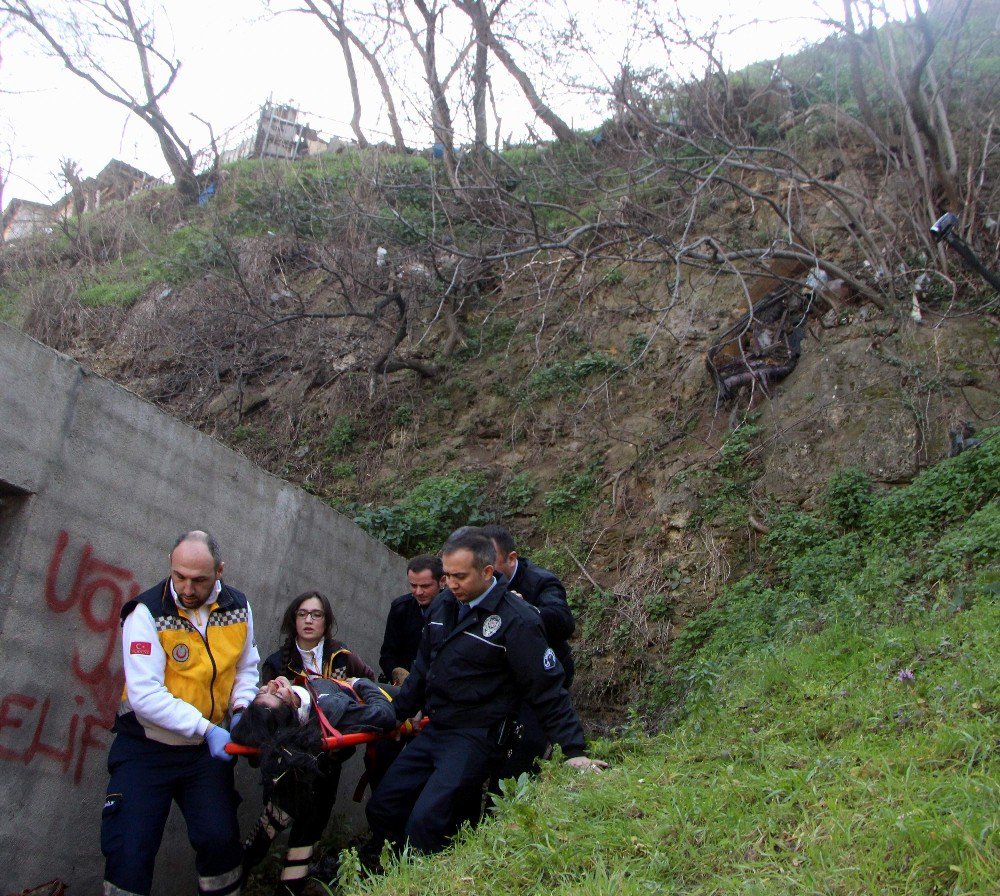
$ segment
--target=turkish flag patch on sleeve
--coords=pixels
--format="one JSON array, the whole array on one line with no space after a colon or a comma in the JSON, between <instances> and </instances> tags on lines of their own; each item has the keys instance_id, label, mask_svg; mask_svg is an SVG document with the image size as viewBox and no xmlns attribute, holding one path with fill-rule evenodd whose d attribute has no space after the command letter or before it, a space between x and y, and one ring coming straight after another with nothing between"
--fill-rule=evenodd
<instances>
[{"instance_id":1,"label":"turkish flag patch on sleeve","mask_svg":"<svg viewBox=\"0 0 1000 896\"><path fill-rule=\"evenodd\" d=\"M143 655L147 656L151 655L151 642L131 642L130 647L130 655Z\"/></svg>"}]
</instances>

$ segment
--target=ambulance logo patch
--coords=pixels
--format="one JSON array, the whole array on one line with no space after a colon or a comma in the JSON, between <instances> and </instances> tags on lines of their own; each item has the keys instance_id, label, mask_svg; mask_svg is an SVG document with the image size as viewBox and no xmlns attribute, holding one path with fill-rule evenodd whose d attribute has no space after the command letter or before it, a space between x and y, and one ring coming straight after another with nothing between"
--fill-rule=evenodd
<instances>
[{"instance_id":1,"label":"ambulance logo patch","mask_svg":"<svg viewBox=\"0 0 1000 896\"><path fill-rule=\"evenodd\" d=\"M483 624L482 632L484 637L490 638L501 628L501 618L495 614L487 617Z\"/></svg>"},{"instance_id":2,"label":"ambulance logo patch","mask_svg":"<svg viewBox=\"0 0 1000 896\"><path fill-rule=\"evenodd\" d=\"M151 642L131 642L129 651L131 655L138 655L151 656Z\"/></svg>"},{"instance_id":3,"label":"ambulance logo patch","mask_svg":"<svg viewBox=\"0 0 1000 896\"><path fill-rule=\"evenodd\" d=\"M557 659L552 649L548 647L543 656L543 666L546 670L550 671L556 667Z\"/></svg>"},{"instance_id":4,"label":"ambulance logo patch","mask_svg":"<svg viewBox=\"0 0 1000 896\"><path fill-rule=\"evenodd\" d=\"M185 644L178 644L171 650L171 655L174 660L179 663L185 662L189 659L190 653L189 647Z\"/></svg>"}]
</instances>

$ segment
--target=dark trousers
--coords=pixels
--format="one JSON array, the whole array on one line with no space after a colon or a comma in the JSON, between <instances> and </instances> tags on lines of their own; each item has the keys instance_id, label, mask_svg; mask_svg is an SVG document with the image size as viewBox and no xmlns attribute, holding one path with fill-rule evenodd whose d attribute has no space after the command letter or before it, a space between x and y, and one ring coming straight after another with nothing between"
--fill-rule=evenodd
<instances>
[{"instance_id":1,"label":"dark trousers","mask_svg":"<svg viewBox=\"0 0 1000 896\"><path fill-rule=\"evenodd\" d=\"M108 759L109 781L102 820L101 843L106 862L105 882L122 894L149 895L152 885L154 864L172 802L176 801L186 822L189 840L195 851L200 893L215 896L239 893L242 853L236 811L239 800L234 787L232 764L211 758L207 746L170 746L120 733L112 744Z\"/></svg>"},{"instance_id":2,"label":"dark trousers","mask_svg":"<svg viewBox=\"0 0 1000 896\"><path fill-rule=\"evenodd\" d=\"M297 781L293 771L287 772L268 795L262 814L255 828L244 844L243 870L245 879L252 869L265 858L275 837L291 823L281 877L289 892L297 892L305 886L309 867L317 846L328 824L336 799L343 762L353 754L354 750L346 750L339 754L331 752L324 754L320 762L321 774L307 782Z\"/></svg>"},{"instance_id":3,"label":"dark trousers","mask_svg":"<svg viewBox=\"0 0 1000 896\"><path fill-rule=\"evenodd\" d=\"M368 778L368 783L373 794L390 767L400 754L405 746L412 740L412 736L405 736L398 739L386 738L378 739L371 744L371 754L366 754L365 765Z\"/></svg>"},{"instance_id":4,"label":"dark trousers","mask_svg":"<svg viewBox=\"0 0 1000 896\"><path fill-rule=\"evenodd\" d=\"M469 793L480 793L491 771L497 764L499 752L489 728L441 729L432 723L409 744L392 764L369 801L366 812L374 837L389 839L398 849L407 841L415 851L433 853L441 851L468 816L462 807L469 805Z\"/></svg>"}]
</instances>

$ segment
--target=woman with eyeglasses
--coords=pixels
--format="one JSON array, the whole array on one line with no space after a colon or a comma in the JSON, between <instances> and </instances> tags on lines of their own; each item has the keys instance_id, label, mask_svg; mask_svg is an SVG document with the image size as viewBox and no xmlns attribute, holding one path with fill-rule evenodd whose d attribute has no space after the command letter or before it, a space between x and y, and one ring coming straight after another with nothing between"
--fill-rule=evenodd
<instances>
[{"instance_id":1,"label":"woman with eyeglasses","mask_svg":"<svg viewBox=\"0 0 1000 896\"><path fill-rule=\"evenodd\" d=\"M365 678L376 680L377 676L373 669L333 636L336 628L336 621L328 598L319 592L309 591L297 596L286 610L281 624L282 646L263 662L261 675L262 685L284 675L291 680L303 673L330 679Z\"/></svg>"},{"instance_id":2,"label":"woman with eyeglasses","mask_svg":"<svg viewBox=\"0 0 1000 896\"><path fill-rule=\"evenodd\" d=\"M244 881L252 867L262 859L275 835L291 823L282 870L275 894L299 894L312 875L326 886L337 877L336 854L329 862L326 858L310 869L315 850L329 821L336 798L342 765L354 752L353 748L322 752L318 757L317 772L307 785L309 793L298 792L299 811L292 814L277 807L279 802L269 801L257 826L244 845ZM309 590L295 598L285 612L281 625L282 645L263 662L261 676L264 687L280 677L293 681L300 673L312 678L343 680L358 678L377 679L374 670L333 636L336 621L328 598L319 592Z\"/></svg>"}]
</instances>

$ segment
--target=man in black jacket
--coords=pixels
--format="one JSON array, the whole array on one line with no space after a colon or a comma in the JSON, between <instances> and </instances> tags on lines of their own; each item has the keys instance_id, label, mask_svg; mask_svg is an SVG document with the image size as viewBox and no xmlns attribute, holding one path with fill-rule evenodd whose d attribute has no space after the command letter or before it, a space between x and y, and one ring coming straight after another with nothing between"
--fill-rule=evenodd
<instances>
[{"instance_id":1,"label":"man in black jacket","mask_svg":"<svg viewBox=\"0 0 1000 896\"><path fill-rule=\"evenodd\" d=\"M443 586L442 562L438 556L421 555L411 559L407 565L407 580L410 587L410 593L399 596L392 601L387 618L379 662L384 681L399 686L410 669L417 652L428 608Z\"/></svg>"},{"instance_id":2,"label":"man in black jacket","mask_svg":"<svg viewBox=\"0 0 1000 896\"><path fill-rule=\"evenodd\" d=\"M482 532L493 542L496 552L495 569L507 578L509 589L537 608L540 614L548 643L553 649L565 672L565 686L569 688L573 680L575 669L571 648L568 642L574 631L575 621L567 600L566 589L555 574L518 555L513 538L506 528L492 524L482 527Z\"/></svg>"},{"instance_id":3,"label":"man in black jacket","mask_svg":"<svg viewBox=\"0 0 1000 896\"><path fill-rule=\"evenodd\" d=\"M494 577L495 550L491 541L480 531L465 529L451 536L441 552L447 589L433 602L414 665L394 704L400 721L422 710L430 722L391 767L367 806L367 816L375 838L385 837L399 847L407 840L415 850L431 854L444 848L462 820L455 812L461 794L479 789L499 764L510 728L523 701L533 708L548 737L561 746L569 764L582 769L600 769L607 764L587 758L582 727L565 687L562 666L547 643L539 614L505 587L503 578Z\"/></svg>"},{"instance_id":4,"label":"man in black jacket","mask_svg":"<svg viewBox=\"0 0 1000 896\"><path fill-rule=\"evenodd\" d=\"M407 565L407 578L411 592L394 599L391 603L380 653L379 663L384 681L397 686L402 684L409 672L419 647L421 636L430 605L444 587L441 557L430 555L420 555L411 559ZM389 768L411 738L405 736L398 739L379 740L368 753L365 760L367 781L373 793ZM380 848L379 844L372 844L372 849Z\"/></svg>"}]
</instances>

